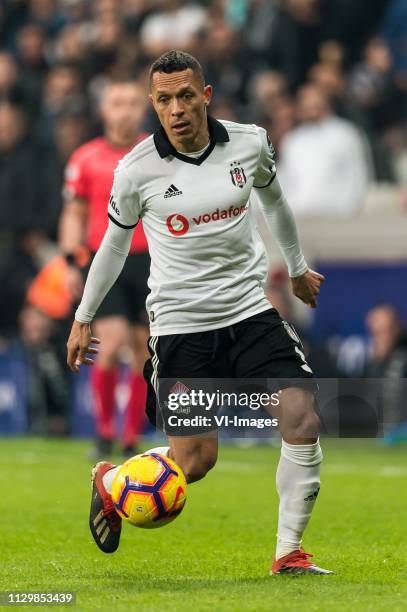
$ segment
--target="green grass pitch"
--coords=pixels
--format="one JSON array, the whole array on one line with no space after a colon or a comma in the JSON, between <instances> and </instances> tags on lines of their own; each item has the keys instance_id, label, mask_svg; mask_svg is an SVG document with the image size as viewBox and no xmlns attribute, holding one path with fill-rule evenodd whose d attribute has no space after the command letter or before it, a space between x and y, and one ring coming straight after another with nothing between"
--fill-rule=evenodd
<instances>
[{"instance_id":1,"label":"green grass pitch","mask_svg":"<svg viewBox=\"0 0 407 612\"><path fill-rule=\"evenodd\" d=\"M0 449L1 521L0 590L77 591L76 610L201 611L345 611L407 610L406 552L407 506L407 449L402 447L386 449L374 441L323 441L325 457L321 492L304 540L305 549L316 554L316 562L337 572L335 576L269 576L268 571L275 543L277 503L274 480L279 451L269 447L242 448L222 446L218 465L205 480L189 487L187 504L181 516L169 526L151 532L124 525L120 549L114 555L104 555L94 544L87 526L90 489L90 465L86 458L88 443L81 441L1 440Z\"/></svg>"}]
</instances>

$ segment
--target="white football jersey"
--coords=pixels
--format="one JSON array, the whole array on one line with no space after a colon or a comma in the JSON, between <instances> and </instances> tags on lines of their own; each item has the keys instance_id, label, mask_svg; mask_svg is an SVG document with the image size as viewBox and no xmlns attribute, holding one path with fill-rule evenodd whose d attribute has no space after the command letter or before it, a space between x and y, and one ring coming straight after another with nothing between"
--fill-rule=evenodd
<instances>
[{"instance_id":1,"label":"white football jersey","mask_svg":"<svg viewBox=\"0 0 407 612\"><path fill-rule=\"evenodd\" d=\"M206 331L230 325L271 308L263 289L267 268L265 252L256 228L253 215L249 214L251 189L269 186L275 176L273 149L263 128L218 120L209 117L210 145L199 158L182 155L174 149L162 128L152 136L135 147L119 164L115 172L113 187L108 209L109 218L121 227L133 228L141 218L148 243L151 260L149 284L150 292L146 304L152 336Z\"/></svg>"}]
</instances>

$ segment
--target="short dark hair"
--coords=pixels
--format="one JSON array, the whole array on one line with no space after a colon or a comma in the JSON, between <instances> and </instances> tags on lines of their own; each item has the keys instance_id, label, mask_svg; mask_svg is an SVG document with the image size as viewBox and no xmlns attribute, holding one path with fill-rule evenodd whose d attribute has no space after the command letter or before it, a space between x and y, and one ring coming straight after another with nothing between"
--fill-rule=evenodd
<instances>
[{"instance_id":1,"label":"short dark hair","mask_svg":"<svg viewBox=\"0 0 407 612\"><path fill-rule=\"evenodd\" d=\"M156 60L155 60L150 69L149 76L150 88L154 73L159 72L163 72L169 74L175 72L180 72L190 68L203 84L205 81L202 67L198 60L188 53L174 49L163 54Z\"/></svg>"}]
</instances>

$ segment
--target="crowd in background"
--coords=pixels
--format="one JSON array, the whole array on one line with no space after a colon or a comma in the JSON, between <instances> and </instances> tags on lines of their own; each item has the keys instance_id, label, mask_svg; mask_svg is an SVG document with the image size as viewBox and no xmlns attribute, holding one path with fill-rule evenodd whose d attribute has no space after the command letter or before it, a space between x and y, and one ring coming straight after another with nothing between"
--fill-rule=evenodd
<instances>
[{"instance_id":1,"label":"crowd in background","mask_svg":"<svg viewBox=\"0 0 407 612\"><path fill-rule=\"evenodd\" d=\"M68 400L62 396L63 362L54 351L40 350L42 361L38 366L38 339L53 338L55 322L24 304L31 281L54 251L63 201L61 189L66 162L77 147L101 132L97 103L108 79L132 77L146 84L149 65L162 52L175 47L191 52L201 61L208 82L215 86L211 112L215 117L262 125L268 130L277 153L281 183L296 214L322 214L352 217L364 204L369 184L383 182L394 184L400 207L407 209L406 127L407 113L407 3L403 0L206 0L190 2L183 0L2 0L0 8L0 339L21 336L34 363L48 375L50 392L57 405ZM148 133L156 129L155 115L149 110L144 127Z\"/></svg>"}]
</instances>

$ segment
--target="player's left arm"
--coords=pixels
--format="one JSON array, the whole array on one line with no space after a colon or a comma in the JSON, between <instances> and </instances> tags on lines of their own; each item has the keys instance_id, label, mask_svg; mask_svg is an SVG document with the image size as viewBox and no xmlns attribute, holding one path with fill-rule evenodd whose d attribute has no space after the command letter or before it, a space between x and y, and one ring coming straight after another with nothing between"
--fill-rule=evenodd
<instances>
[{"instance_id":1,"label":"player's left arm","mask_svg":"<svg viewBox=\"0 0 407 612\"><path fill-rule=\"evenodd\" d=\"M289 271L293 293L307 305L313 308L317 306L317 299L324 277L319 273L309 269L302 251L293 214L285 198L278 180L274 159L274 150L265 130L258 128L261 141L261 152L253 186L256 192L261 207L270 230L278 243Z\"/></svg>"}]
</instances>

